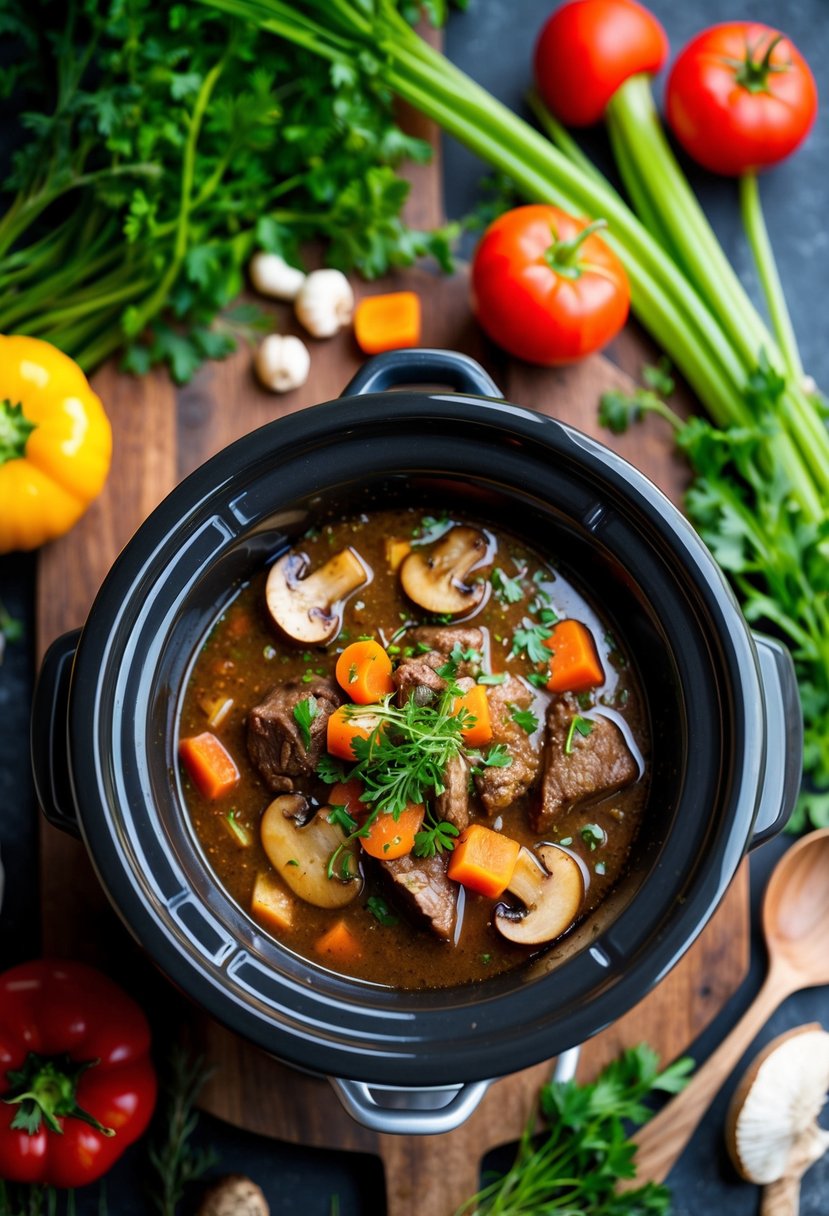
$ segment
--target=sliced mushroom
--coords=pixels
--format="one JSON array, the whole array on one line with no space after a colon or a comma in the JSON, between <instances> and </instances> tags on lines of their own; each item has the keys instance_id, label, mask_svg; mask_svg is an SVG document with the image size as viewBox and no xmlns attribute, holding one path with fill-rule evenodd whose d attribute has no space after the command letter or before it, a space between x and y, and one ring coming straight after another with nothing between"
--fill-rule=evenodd
<instances>
[{"instance_id":1,"label":"sliced mushroom","mask_svg":"<svg viewBox=\"0 0 829 1216\"><path fill-rule=\"evenodd\" d=\"M546 845L538 849L539 861L529 849L522 847L517 860L515 870L507 889L525 905L527 912L517 915L500 904L495 913L495 925L505 938L519 945L537 945L551 941L560 936L573 924L580 910L584 895L584 879L578 862L571 854L553 845Z\"/></svg>"},{"instance_id":2,"label":"sliced mushroom","mask_svg":"<svg viewBox=\"0 0 829 1216\"><path fill-rule=\"evenodd\" d=\"M829 1033L814 1023L793 1029L778 1037L759 1054L747 1071L733 1097L726 1124L726 1141L730 1155L739 1173L748 1180L765 1186L762 1210L767 1216L793 1216L797 1212L800 1181L802 1174L829 1149L829 1132L819 1126L818 1119L829 1090Z\"/></svg>"},{"instance_id":3,"label":"sliced mushroom","mask_svg":"<svg viewBox=\"0 0 829 1216\"><path fill-rule=\"evenodd\" d=\"M326 808L322 808L306 823L301 822L308 809L307 800L300 794L287 794L276 798L267 808L262 818L260 828L262 845L271 863L294 893L307 902L321 908L338 908L347 905L357 896L361 885L357 878L356 843L345 845L346 837L341 829L329 821ZM336 850L340 850L333 878L328 876L329 861Z\"/></svg>"},{"instance_id":4,"label":"sliced mushroom","mask_svg":"<svg viewBox=\"0 0 829 1216\"><path fill-rule=\"evenodd\" d=\"M430 550L415 550L407 556L400 567L401 584L407 596L425 610L436 615L449 614L454 616L471 611L480 604L484 596L486 586L484 582L471 583L465 582L471 571L481 564L487 553L487 538L481 531L464 525L451 528Z\"/></svg>"},{"instance_id":5,"label":"sliced mushroom","mask_svg":"<svg viewBox=\"0 0 829 1216\"><path fill-rule=\"evenodd\" d=\"M345 597L367 583L371 576L354 549L347 548L333 556L313 573L305 577L309 561L307 555L293 551L287 553L275 563L269 574L266 585L266 604L274 623L291 640L307 645L322 645L339 632L341 620L341 604Z\"/></svg>"}]
</instances>

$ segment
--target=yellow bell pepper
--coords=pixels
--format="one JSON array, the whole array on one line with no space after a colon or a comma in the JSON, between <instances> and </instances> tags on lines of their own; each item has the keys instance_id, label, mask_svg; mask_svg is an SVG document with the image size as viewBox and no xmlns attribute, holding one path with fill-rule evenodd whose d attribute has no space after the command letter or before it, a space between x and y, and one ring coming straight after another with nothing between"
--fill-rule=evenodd
<instances>
[{"instance_id":1,"label":"yellow bell pepper","mask_svg":"<svg viewBox=\"0 0 829 1216\"><path fill-rule=\"evenodd\" d=\"M112 446L111 426L102 404L78 366L65 354L45 341L27 336L0 336L0 554L17 549L33 549L69 530L103 488L110 467Z\"/></svg>"}]
</instances>

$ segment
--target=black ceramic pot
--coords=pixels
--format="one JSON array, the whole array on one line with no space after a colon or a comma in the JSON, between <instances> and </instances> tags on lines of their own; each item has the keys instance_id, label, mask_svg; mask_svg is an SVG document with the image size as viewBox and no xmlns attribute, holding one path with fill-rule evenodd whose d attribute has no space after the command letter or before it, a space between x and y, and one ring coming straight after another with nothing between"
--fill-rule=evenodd
<instances>
[{"instance_id":1,"label":"black ceramic pot","mask_svg":"<svg viewBox=\"0 0 829 1216\"><path fill-rule=\"evenodd\" d=\"M227 1026L290 1064L347 1081L338 1088L358 1117L386 1129L441 1131L466 1113L490 1077L521 1069L579 1043L625 1013L677 962L715 910L747 849L779 830L791 812L801 774L801 719L790 658L778 643L751 634L714 560L683 517L643 475L601 445L566 426L504 401L482 369L462 355L422 350L385 355L367 364L340 399L270 424L230 446L189 477L159 506L122 553L104 584L82 632L57 640L46 659L35 697L34 768L40 801L49 820L81 833L103 886L131 932L170 979ZM265 934L218 885L183 812L175 759L178 704L194 653L233 590L309 527L333 514L401 502L454 506L510 528L556 560L601 606L637 663L650 711L654 771L649 807L628 875L612 896L576 933L524 968L477 985L413 993L345 979L291 953ZM391 1107L422 1087L456 1085L446 1122L375 1111L376 1094L358 1082L400 1090ZM451 385L455 392L384 391L417 383Z\"/></svg>"}]
</instances>

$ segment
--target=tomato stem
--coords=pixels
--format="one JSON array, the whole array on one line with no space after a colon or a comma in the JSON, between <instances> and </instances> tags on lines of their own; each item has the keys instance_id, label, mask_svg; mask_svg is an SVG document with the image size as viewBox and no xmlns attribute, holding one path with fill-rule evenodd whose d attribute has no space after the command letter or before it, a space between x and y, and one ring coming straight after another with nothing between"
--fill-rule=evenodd
<instances>
[{"instance_id":1,"label":"tomato stem","mask_svg":"<svg viewBox=\"0 0 829 1216\"><path fill-rule=\"evenodd\" d=\"M9 399L0 400L0 466L11 460L23 458L29 436L36 428L37 424L32 422L23 415L21 402L13 406Z\"/></svg>"},{"instance_id":2,"label":"tomato stem","mask_svg":"<svg viewBox=\"0 0 829 1216\"><path fill-rule=\"evenodd\" d=\"M544 260L549 267L563 277L574 280L579 278L586 266L578 260L583 243L597 231L607 228L607 220L598 217L573 237L567 240L560 240L554 228L553 231L553 242L544 252Z\"/></svg>"},{"instance_id":3,"label":"tomato stem","mask_svg":"<svg viewBox=\"0 0 829 1216\"><path fill-rule=\"evenodd\" d=\"M741 214L745 231L751 248L766 301L772 325L789 373L795 383L800 383L803 377L803 368L795 334L762 210L757 175L753 172L747 172L740 177L739 185Z\"/></svg>"},{"instance_id":4,"label":"tomato stem","mask_svg":"<svg viewBox=\"0 0 829 1216\"><path fill-rule=\"evenodd\" d=\"M783 39L783 35L779 33L774 36L760 61L753 58L754 54L762 44L762 38L755 48L746 47L746 54L744 60L740 62L736 75L736 82L752 94L769 91L768 78L770 74L788 71L789 64L771 65L771 56L774 50Z\"/></svg>"}]
</instances>

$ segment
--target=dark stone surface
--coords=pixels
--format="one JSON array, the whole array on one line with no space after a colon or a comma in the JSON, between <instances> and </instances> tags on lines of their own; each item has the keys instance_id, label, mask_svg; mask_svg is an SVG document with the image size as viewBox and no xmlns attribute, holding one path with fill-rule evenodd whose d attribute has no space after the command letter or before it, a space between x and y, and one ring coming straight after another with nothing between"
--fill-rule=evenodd
<instances>
[{"instance_id":1,"label":"dark stone surface","mask_svg":"<svg viewBox=\"0 0 829 1216\"><path fill-rule=\"evenodd\" d=\"M23 554L0 559L0 599L10 614L25 621L25 642L8 648L0 673L0 847L7 874L6 898L0 916L0 968L37 953L36 811L28 766L28 716L33 680L33 603L34 559ZM821 116L808 144L784 166L762 179L764 205L807 371L829 385L829 344L826 340L824 287L829 238L825 224L829 122ZM382 1212L382 1176L376 1160L299 1149L242 1133L205 1117L198 1138L221 1149L221 1170L248 1172L262 1184L275 1213L329 1216L332 1195L338 1195L340 1215ZM452 59L505 101L519 110L527 86L533 39L552 6L535 0L472 0L468 13L451 19L447 46ZM726 1085L671 1177L677 1216L700 1216L727 1211L733 1216L753 1216L759 1207L757 1190L739 1181L724 1156L721 1126L735 1079ZM751 17L773 23L778 20L809 58L824 94L829 93L829 11L824 0L753 0ZM760 986L765 965L757 911L768 872L789 841L772 842L752 858L754 940L751 975L734 998L689 1054L703 1061L744 1010ZM757 287L740 227L733 184L691 169L692 177L730 257L752 292ZM650 6L665 23L675 50L704 25L742 14L721 0L699 0L691 7L658 0ZM138 1216L148 1210L141 1188L145 1172L142 1150L136 1146L109 1177L109 1208L120 1216ZM483 165L449 140L446 159L446 196L449 215L458 215L472 205ZM829 992L820 988L789 999L759 1037L750 1054L783 1030L814 1019L829 1024ZM824 1216L829 1209L829 1155L805 1178L801 1201L802 1216ZM81 1193L77 1216L97 1211L96 1187ZM587 143L600 159L605 156L600 133L591 133Z\"/></svg>"}]
</instances>

